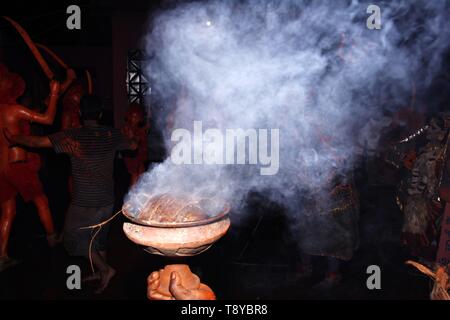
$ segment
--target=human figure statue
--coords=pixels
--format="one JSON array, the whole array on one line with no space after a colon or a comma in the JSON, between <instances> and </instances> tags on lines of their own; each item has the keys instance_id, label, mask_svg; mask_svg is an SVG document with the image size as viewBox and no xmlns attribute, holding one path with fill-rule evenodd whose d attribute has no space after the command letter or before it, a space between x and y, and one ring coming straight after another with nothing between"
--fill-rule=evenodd
<instances>
[{"instance_id":1,"label":"human figure statue","mask_svg":"<svg viewBox=\"0 0 450 320\"><path fill-rule=\"evenodd\" d=\"M131 177L131 185L134 185L137 181L140 175L145 172L148 159L148 125L145 124L145 116L142 107L136 103L132 103L127 111L125 118L126 122L121 132L138 143L138 148L134 151L124 155L124 159L125 165Z\"/></svg>"},{"instance_id":2,"label":"human figure statue","mask_svg":"<svg viewBox=\"0 0 450 320\"><path fill-rule=\"evenodd\" d=\"M47 199L38 175L40 164L33 155L24 148L10 143L2 133L0 139L0 200L1 208L0 231L0 271L18 262L8 257L7 250L11 227L16 214L16 206L15 197L19 193L26 202L31 201L36 205L39 217L44 227L49 245L54 246L57 242L57 237ZM0 65L0 128L9 130L12 134L30 134L30 122L47 125L52 124L55 117L60 85L57 81L51 80L50 85L50 94L47 100L48 107L45 113L38 113L18 104L17 100L25 91L25 81L17 74L11 73L5 65Z\"/></svg>"}]
</instances>

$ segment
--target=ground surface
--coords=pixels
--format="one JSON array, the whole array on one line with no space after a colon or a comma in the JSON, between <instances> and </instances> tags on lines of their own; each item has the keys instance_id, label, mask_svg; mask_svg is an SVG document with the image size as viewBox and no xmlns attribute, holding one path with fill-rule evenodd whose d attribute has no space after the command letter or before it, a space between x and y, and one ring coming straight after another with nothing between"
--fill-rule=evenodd
<instances>
[{"instance_id":1,"label":"ground surface","mask_svg":"<svg viewBox=\"0 0 450 320\"><path fill-rule=\"evenodd\" d=\"M194 272L201 276L202 280L213 288L219 299L428 299L430 284L429 280L403 263L410 257L398 244L401 217L393 202L393 190L385 187L361 187L362 212L360 224L361 244L353 259L342 266L344 279L340 285L330 290L313 289L315 284L323 277L324 267L323 259L314 259L315 270L312 277L304 280L298 279L295 264L297 253L292 236L281 209L258 200L252 202L249 207L250 214L244 220L234 213L232 227L229 233L209 250L199 256L181 261L173 261L148 254L125 237L121 229L124 220L121 216L111 224L109 262L117 269L117 274L105 292L100 295L94 295L95 283L82 285L82 289L69 291L66 287L66 268L72 264L80 265L84 274L89 273L89 267L85 260L68 257L62 246L52 249L47 248L43 231L32 205L25 205L19 199L18 212L11 237L10 256L23 260L21 264L0 274L0 299L146 299L146 278L151 271L161 268L166 264L176 262L188 263ZM62 157L51 155L47 158L47 169L42 174L57 225L61 228L68 198L63 186L67 168L61 165ZM373 264L379 265L382 273L381 284L383 289L372 291L366 288L366 268ZM116 165L117 191L118 199L116 207L120 208L121 198L126 191L128 179L120 159Z\"/></svg>"}]
</instances>

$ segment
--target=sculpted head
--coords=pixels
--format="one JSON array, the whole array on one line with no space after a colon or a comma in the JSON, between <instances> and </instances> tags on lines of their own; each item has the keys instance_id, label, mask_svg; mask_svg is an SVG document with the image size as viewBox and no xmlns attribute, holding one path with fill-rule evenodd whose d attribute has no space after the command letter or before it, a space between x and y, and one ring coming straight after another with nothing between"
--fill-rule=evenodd
<instances>
[{"instance_id":1,"label":"sculpted head","mask_svg":"<svg viewBox=\"0 0 450 320\"><path fill-rule=\"evenodd\" d=\"M25 82L21 76L17 74L10 72L6 66L0 63L0 103L5 103L7 104L16 103L16 100L24 93L25 89Z\"/></svg>"}]
</instances>

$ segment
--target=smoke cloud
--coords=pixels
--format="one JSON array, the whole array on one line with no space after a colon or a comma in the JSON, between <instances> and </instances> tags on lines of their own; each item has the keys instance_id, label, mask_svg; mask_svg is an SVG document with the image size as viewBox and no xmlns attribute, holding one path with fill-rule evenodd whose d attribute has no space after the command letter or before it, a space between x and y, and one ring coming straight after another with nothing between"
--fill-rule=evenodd
<instances>
[{"instance_id":1,"label":"smoke cloud","mask_svg":"<svg viewBox=\"0 0 450 320\"><path fill-rule=\"evenodd\" d=\"M350 172L361 153L361 141L376 141L377 130L362 130L369 121L379 123L385 113L408 103L413 80L418 91L427 89L439 69L450 40L448 24L450 13L448 3L444 1L378 1L369 3L358 1L204 1L179 4L151 16L145 40L145 48L149 58L146 73L152 84L152 101L164 104L166 112L156 115L158 124L164 135L169 151L175 144L170 139L172 130L179 128L193 130L193 121L202 121L204 128L216 128L225 133L226 129L279 129L279 155L280 167L276 175L262 176L257 165L176 165L168 158L145 173L126 198L138 212L149 196L165 192L189 194L200 197L216 197L228 202L236 209L240 208L242 200L252 190L264 192L272 199L282 201L291 194L293 186L302 188L317 196L326 197L330 177ZM381 7L381 30L369 30L365 24L370 15L366 10L370 3ZM389 101L388 105L379 101Z\"/></svg>"}]
</instances>

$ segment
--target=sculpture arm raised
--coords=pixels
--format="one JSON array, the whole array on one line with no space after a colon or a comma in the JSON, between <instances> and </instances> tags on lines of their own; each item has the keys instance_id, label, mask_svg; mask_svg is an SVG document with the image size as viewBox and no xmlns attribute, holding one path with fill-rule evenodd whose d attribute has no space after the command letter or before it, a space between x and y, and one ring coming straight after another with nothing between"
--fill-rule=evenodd
<instances>
[{"instance_id":1,"label":"sculpture arm raised","mask_svg":"<svg viewBox=\"0 0 450 320\"><path fill-rule=\"evenodd\" d=\"M60 87L59 82L52 80L50 85L51 91L50 89L50 94L48 98L48 105L47 109L45 113L41 113L28 109L24 107L18 107L18 117L23 120L48 125L52 124L54 120L56 114L56 110L59 93Z\"/></svg>"}]
</instances>

